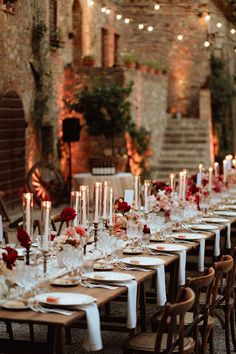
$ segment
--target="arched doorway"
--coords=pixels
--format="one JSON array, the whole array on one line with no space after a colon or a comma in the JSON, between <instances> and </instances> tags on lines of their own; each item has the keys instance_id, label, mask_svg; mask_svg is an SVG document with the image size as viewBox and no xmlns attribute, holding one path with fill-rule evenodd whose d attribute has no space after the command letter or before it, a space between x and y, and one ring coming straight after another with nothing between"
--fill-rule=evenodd
<instances>
[{"instance_id":1,"label":"arched doorway","mask_svg":"<svg viewBox=\"0 0 236 354\"><path fill-rule=\"evenodd\" d=\"M74 35L73 48L73 63L75 68L81 66L82 60L82 9L79 0L74 0L73 7L72 6L73 20L73 31Z\"/></svg>"},{"instance_id":2,"label":"arched doorway","mask_svg":"<svg viewBox=\"0 0 236 354\"><path fill-rule=\"evenodd\" d=\"M7 90L0 98L0 191L4 192L6 203L8 205L15 205L20 199L20 193L24 187L25 183L25 145L26 147L25 130L26 126L25 117L22 101L19 95L14 90Z\"/></svg>"}]
</instances>

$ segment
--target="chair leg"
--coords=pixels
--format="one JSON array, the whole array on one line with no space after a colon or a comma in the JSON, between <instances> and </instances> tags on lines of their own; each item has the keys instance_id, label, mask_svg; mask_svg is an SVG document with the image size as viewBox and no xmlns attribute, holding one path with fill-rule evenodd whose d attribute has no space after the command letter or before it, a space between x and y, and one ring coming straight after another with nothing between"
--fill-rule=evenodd
<instances>
[{"instance_id":1,"label":"chair leg","mask_svg":"<svg viewBox=\"0 0 236 354\"><path fill-rule=\"evenodd\" d=\"M71 328L66 327L65 330L65 335L66 343L67 345L71 345L72 343L72 339Z\"/></svg>"},{"instance_id":2,"label":"chair leg","mask_svg":"<svg viewBox=\"0 0 236 354\"><path fill-rule=\"evenodd\" d=\"M228 308L226 308L225 311L225 334L226 350L227 354L231 354L230 343L230 321L231 313L230 315L231 310Z\"/></svg>"},{"instance_id":3,"label":"chair leg","mask_svg":"<svg viewBox=\"0 0 236 354\"><path fill-rule=\"evenodd\" d=\"M5 322L7 333L8 331L9 339L14 340L14 337L11 323L9 322Z\"/></svg>"},{"instance_id":4,"label":"chair leg","mask_svg":"<svg viewBox=\"0 0 236 354\"><path fill-rule=\"evenodd\" d=\"M234 347L234 351L236 351L236 342L235 327L234 323L235 321L235 316L234 309L232 309L230 319L231 334L232 342Z\"/></svg>"},{"instance_id":5,"label":"chair leg","mask_svg":"<svg viewBox=\"0 0 236 354\"><path fill-rule=\"evenodd\" d=\"M29 325L30 339L33 343L35 341L34 330L33 324L30 323Z\"/></svg>"},{"instance_id":6,"label":"chair leg","mask_svg":"<svg viewBox=\"0 0 236 354\"><path fill-rule=\"evenodd\" d=\"M211 354L215 354L214 341L214 328L212 328L211 332L210 330L209 339L209 353Z\"/></svg>"}]
</instances>

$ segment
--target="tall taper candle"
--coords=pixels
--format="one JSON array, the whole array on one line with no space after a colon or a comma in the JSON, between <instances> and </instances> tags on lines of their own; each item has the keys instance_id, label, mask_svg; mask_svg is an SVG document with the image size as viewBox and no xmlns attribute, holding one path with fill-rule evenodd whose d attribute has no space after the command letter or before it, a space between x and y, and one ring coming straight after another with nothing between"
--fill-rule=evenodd
<instances>
[{"instance_id":1,"label":"tall taper candle","mask_svg":"<svg viewBox=\"0 0 236 354\"><path fill-rule=\"evenodd\" d=\"M110 196L109 201L110 199L109 212L109 226L112 226L113 224L113 217L112 219L113 211L113 189L114 188L110 187Z\"/></svg>"},{"instance_id":2,"label":"tall taper candle","mask_svg":"<svg viewBox=\"0 0 236 354\"><path fill-rule=\"evenodd\" d=\"M215 161L214 166L215 177L218 177L219 173L219 164L220 163L216 162Z\"/></svg>"},{"instance_id":3,"label":"tall taper candle","mask_svg":"<svg viewBox=\"0 0 236 354\"><path fill-rule=\"evenodd\" d=\"M223 161L223 182L226 183L227 181L227 171L228 165L227 167L228 163L226 159L224 160Z\"/></svg>"},{"instance_id":4,"label":"tall taper candle","mask_svg":"<svg viewBox=\"0 0 236 354\"><path fill-rule=\"evenodd\" d=\"M108 185L108 181L104 181L103 197L103 217L102 215L103 220L106 220L107 218L107 199Z\"/></svg>"},{"instance_id":5,"label":"tall taper candle","mask_svg":"<svg viewBox=\"0 0 236 354\"><path fill-rule=\"evenodd\" d=\"M212 185L213 173L213 168L211 167L209 167L209 191L213 190L212 189Z\"/></svg>"},{"instance_id":6,"label":"tall taper candle","mask_svg":"<svg viewBox=\"0 0 236 354\"><path fill-rule=\"evenodd\" d=\"M100 184L99 182L95 182L95 207L94 218L94 222L97 223L99 222L98 216L99 202L99 196Z\"/></svg>"}]
</instances>

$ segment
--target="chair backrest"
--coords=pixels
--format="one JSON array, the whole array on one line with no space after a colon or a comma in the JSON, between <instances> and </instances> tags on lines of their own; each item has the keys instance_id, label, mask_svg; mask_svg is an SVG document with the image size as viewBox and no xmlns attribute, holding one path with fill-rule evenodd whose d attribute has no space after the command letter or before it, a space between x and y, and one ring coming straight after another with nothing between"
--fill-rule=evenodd
<instances>
[{"instance_id":1,"label":"chair backrest","mask_svg":"<svg viewBox=\"0 0 236 354\"><path fill-rule=\"evenodd\" d=\"M234 259L229 255L224 255L219 262L214 262L213 267L215 270L215 278L213 287L212 292L212 315L214 312L214 305L221 304L219 303L225 301L225 303L228 304L230 299L232 286L233 286L233 273L235 273Z\"/></svg>"},{"instance_id":2,"label":"chair backrest","mask_svg":"<svg viewBox=\"0 0 236 354\"><path fill-rule=\"evenodd\" d=\"M160 353L163 334L167 332L166 353L172 353L176 345L178 345L178 352L179 354L183 353L184 343L184 323L186 312L191 309L194 303L195 299L195 295L192 289L188 287L184 288L181 288L177 299L176 303L172 304L168 303L166 305L160 322L158 327L157 332L155 347L155 353ZM178 339L178 343L176 343L176 339Z\"/></svg>"},{"instance_id":3,"label":"chair backrest","mask_svg":"<svg viewBox=\"0 0 236 354\"><path fill-rule=\"evenodd\" d=\"M55 216L51 216L51 224L53 231L56 231L57 232L57 236L59 236L61 233L62 229L65 223L66 227L69 227L69 223L71 222L66 222L63 220L62 220L60 215L53 215Z\"/></svg>"},{"instance_id":4,"label":"chair backrest","mask_svg":"<svg viewBox=\"0 0 236 354\"><path fill-rule=\"evenodd\" d=\"M195 300L192 311L193 311L193 319L194 321L192 330L194 339L198 342L199 328L198 324L201 323L201 327L204 333L207 329L208 321L209 310L211 302L212 290L215 275L215 271L212 266L209 268L205 268L203 275L197 277L191 278L187 278L186 287L190 287L194 291L195 295Z\"/></svg>"}]
</instances>

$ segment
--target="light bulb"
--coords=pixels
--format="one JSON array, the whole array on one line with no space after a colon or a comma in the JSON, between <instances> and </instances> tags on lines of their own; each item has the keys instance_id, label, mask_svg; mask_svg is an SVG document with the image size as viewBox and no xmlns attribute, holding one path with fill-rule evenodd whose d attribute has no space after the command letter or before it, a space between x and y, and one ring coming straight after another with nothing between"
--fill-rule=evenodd
<instances>
[{"instance_id":1,"label":"light bulb","mask_svg":"<svg viewBox=\"0 0 236 354\"><path fill-rule=\"evenodd\" d=\"M230 34L235 34L236 32L236 31L233 27L230 32L232 33Z\"/></svg>"},{"instance_id":2,"label":"light bulb","mask_svg":"<svg viewBox=\"0 0 236 354\"><path fill-rule=\"evenodd\" d=\"M121 14L117 14L116 17L117 20L121 20L122 19L122 15Z\"/></svg>"},{"instance_id":3,"label":"light bulb","mask_svg":"<svg viewBox=\"0 0 236 354\"><path fill-rule=\"evenodd\" d=\"M209 13L204 17L206 21L210 21L211 19L211 17Z\"/></svg>"},{"instance_id":4,"label":"light bulb","mask_svg":"<svg viewBox=\"0 0 236 354\"><path fill-rule=\"evenodd\" d=\"M217 28L221 28L222 27L222 23L219 22L216 24Z\"/></svg>"},{"instance_id":5,"label":"light bulb","mask_svg":"<svg viewBox=\"0 0 236 354\"><path fill-rule=\"evenodd\" d=\"M124 21L126 24L130 23L130 19L129 18L125 18Z\"/></svg>"},{"instance_id":6,"label":"light bulb","mask_svg":"<svg viewBox=\"0 0 236 354\"><path fill-rule=\"evenodd\" d=\"M154 26L148 26L147 30L150 32L152 32L154 28L152 27Z\"/></svg>"},{"instance_id":7,"label":"light bulb","mask_svg":"<svg viewBox=\"0 0 236 354\"><path fill-rule=\"evenodd\" d=\"M101 10L102 13L105 13L106 11L106 7L102 7Z\"/></svg>"},{"instance_id":8,"label":"light bulb","mask_svg":"<svg viewBox=\"0 0 236 354\"><path fill-rule=\"evenodd\" d=\"M204 44L204 45L206 48L210 46L210 45L209 41L205 41Z\"/></svg>"},{"instance_id":9,"label":"light bulb","mask_svg":"<svg viewBox=\"0 0 236 354\"><path fill-rule=\"evenodd\" d=\"M111 10L107 8L105 12L108 16L111 12Z\"/></svg>"},{"instance_id":10,"label":"light bulb","mask_svg":"<svg viewBox=\"0 0 236 354\"><path fill-rule=\"evenodd\" d=\"M161 4L157 3L154 5L154 9L158 11L160 9L160 5Z\"/></svg>"},{"instance_id":11,"label":"light bulb","mask_svg":"<svg viewBox=\"0 0 236 354\"><path fill-rule=\"evenodd\" d=\"M88 6L91 7L94 5L94 0L88 0Z\"/></svg>"},{"instance_id":12,"label":"light bulb","mask_svg":"<svg viewBox=\"0 0 236 354\"><path fill-rule=\"evenodd\" d=\"M138 28L141 30L144 28L144 24L139 24Z\"/></svg>"},{"instance_id":13,"label":"light bulb","mask_svg":"<svg viewBox=\"0 0 236 354\"><path fill-rule=\"evenodd\" d=\"M177 37L178 40L181 41L183 40L183 35L181 34L180 33Z\"/></svg>"}]
</instances>

